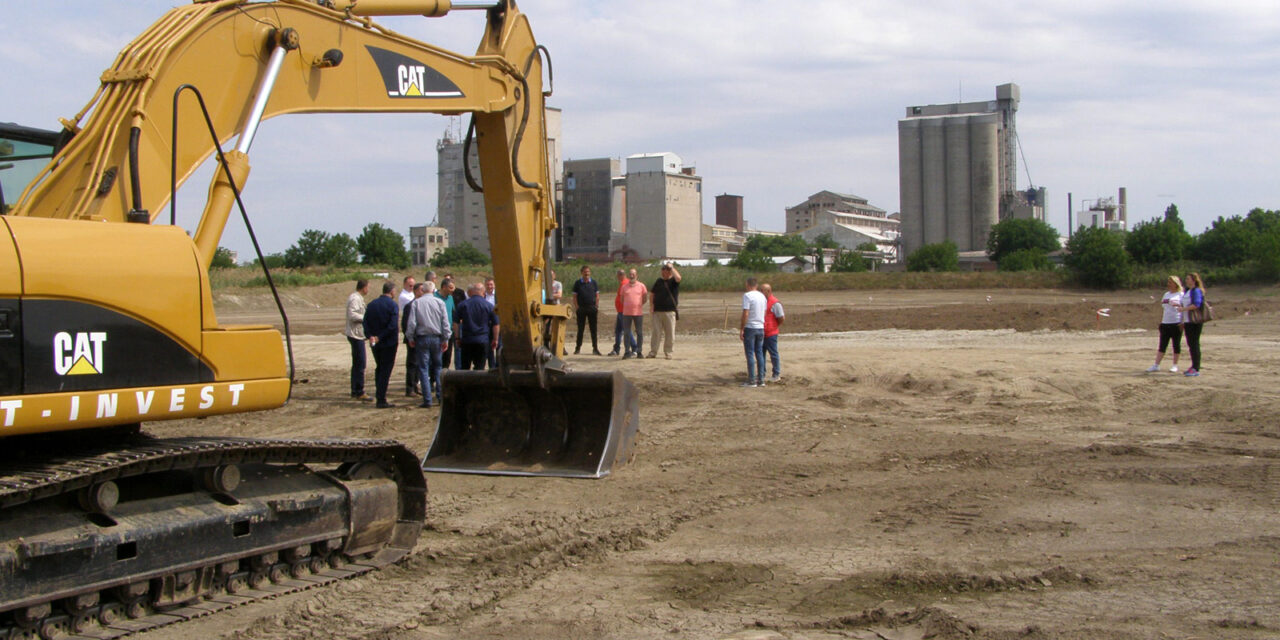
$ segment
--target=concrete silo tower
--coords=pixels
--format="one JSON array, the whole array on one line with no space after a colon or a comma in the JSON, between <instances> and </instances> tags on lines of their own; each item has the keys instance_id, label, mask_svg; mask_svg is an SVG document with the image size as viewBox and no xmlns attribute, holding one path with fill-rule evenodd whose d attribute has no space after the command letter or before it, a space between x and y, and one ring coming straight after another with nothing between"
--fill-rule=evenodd
<instances>
[{"instance_id":1,"label":"concrete silo tower","mask_svg":"<svg viewBox=\"0 0 1280 640\"><path fill-rule=\"evenodd\" d=\"M1016 115L1020 94L1017 84L1005 84L996 88L996 100L991 101L907 107L905 119L899 120L900 202L903 256L908 255L922 245L950 240L962 251L984 250L991 226L1012 214L1018 195L1016 184Z\"/></svg>"}]
</instances>

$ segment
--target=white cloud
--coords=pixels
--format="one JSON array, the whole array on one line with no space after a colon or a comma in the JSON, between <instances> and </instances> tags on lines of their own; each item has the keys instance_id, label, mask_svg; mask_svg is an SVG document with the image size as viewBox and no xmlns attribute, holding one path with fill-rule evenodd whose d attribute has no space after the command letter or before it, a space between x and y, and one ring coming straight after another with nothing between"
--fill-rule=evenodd
<instances>
[{"instance_id":1,"label":"white cloud","mask_svg":"<svg viewBox=\"0 0 1280 640\"><path fill-rule=\"evenodd\" d=\"M1066 193L1080 201L1128 187L1134 220L1158 215L1173 194L1190 229L1197 232L1219 215L1241 214L1254 206L1280 208L1274 133L1280 126L1280 4L1241 0L1222 1L1053 0L1034 3L986 0L968 2L819 0L797 3L724 0L623 2L550 0L523 4L537 37L550 48L555 66L555 105L564 108L564 157L622 157L639 152L672 151L698 166L709 218L717 193L744 194L747 216L756 226L782 228L783 209L822 189L851 191L892 212L898 208L896 123L907 105L994 99L994 85L1014 81L1023 88L1018 128L1029 167L1019 167L1019 184L1025 186L1027 168L1037 184L1048 187L1054 224L1065 230ZM403 231L434 216L435 142L446 125L442 118L380 120L363 116L302 116L268 123L254 148L252 196L265 211L255 216L272 231L259 234L274 252L288 245L308 226L352 233L374 218ZM57 4L17 3L0 29L0 49L11 62L10 82L0 88L10 119L46 126L78 110L117 51L174 0L114 3L68 0ZM397 31L464 54L475 50L484 16L471 12L439 19L397 18L383 21Z\"/></svg>"}]
</instances>

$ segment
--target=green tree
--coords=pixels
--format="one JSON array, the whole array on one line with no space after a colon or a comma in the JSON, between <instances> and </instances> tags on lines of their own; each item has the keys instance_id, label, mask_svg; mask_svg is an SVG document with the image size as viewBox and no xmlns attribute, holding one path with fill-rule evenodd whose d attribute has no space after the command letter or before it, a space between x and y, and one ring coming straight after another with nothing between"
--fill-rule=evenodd
<instances>
[{"instance_id":1,"label":"green tree","mask_svg":"<svg viewBox=\"0 0 1280 640\"><path fill-rule=\"evenodd\" d=\"M1245 262L1251 256L1252 230L1241 216L1226 218L1220 216L1212 225L1197 237L1192 252L1193 257L1200 261L1219 266L1232 266Z\"/></svg>"},{"instance_id":2,"label":"green tree","mask_svg":"<svg viewBox=\"0 0 1280 640\"><path fill-rule=\"evenodd\" d=\"M252 266L261 269L264 261L267 268L270 269L277 269L285 267L285 258L283 253L274 253L272 254L268 254L261 260L255 258L252 262Z\"/></svg>"},{"instance_id":3,"label":"green tree","mask_svg":"<svg viewBox=\"0 0 1280 640\"><path fill-rule=\"evenodd\" d=\"M292 268L302 268L324 263L324 255L325 245L330 236L325 232L313 229L308 229L303 231L297 242L287 250L284 255L285 266Z\"/></svg>"},{"instance_id":4,"label":"green tree","mask_svg":"<svg viewBox=\"0 0 1280 640\"><path fill-rule=\"evenodd\" d=\"M1280 280L1280 229L1274 229L1262 235L1255 241L1253 254L1258 268L1258 275L1272 281Z\"/></svg>"},{"instance_id":5,"label":"green tree","mask_svg":"<svg viewBox=\"0 0 1280 640\"><path fill-rule=\"evenodd\" d=\"M219 246L216 250L209 268L234 268L236 265L232 252L227 248Z\"/></svg>"},{"instance_id":6,"label":"green tree","mask_svg":"<svg viewBox=\"0 0 1280 640\"><path fill-rule=\"evenodd\" d=\"M345 233L339 233L329 237L324 244L322 251L322 264L343 267L354 265L358 262L359 254L358 246L355 240Z\"/></svg>"},{"instance_id":7,"label":"green tree","mask_svg":"<svg viewBox=\"0 0 1280 640\"><path fill-rule=\"evenodd\" d=\"M776 271L778 268L776 264L769 255L759 251L748 250L744 248L732 259L728 262L728 266L733 267L747 271L759 273Z\"/></svg>"},{"instance_id":8,"label":"green tree","mask_svg":"<svg viewBox=\"0 0 1280 640\"><path fill-rule=\"evenodd\" d=\"M400 269L408 268L410 264L410 257L405 245L403 236L397 232L380 224L375 222L366 225L356 240L357 247L362 257L360 261L364 264L381 264Z\"/></svg>"},{"instance_id":9,"label":"green tree","mask_svg":"<svg viewBox=\"0 0 1280 640\"><path fill-rule=\"evenodd\" d=\"M482 265L489 264L489 258L468 242L463 241L459 244L437 251L430 260L431 267Z\"/></svg>"},{"instance_id":10,"label":"green tree","mask_svg":"<svg viewBox=\"0 0 1280 640\"><path fill-rule=\"evenodd\" d=\"M705 267L717 267L722 266L718 259L714 258L711 258L707 260Z\"/></svg>"},{"instance_id":11,"label":"green tree","mask_svg":"<svg viewBox=\"0 0 1280 640\"><path fill-rule=\"evenodd\" d=\"M908 270L916 272L925 271L951 272L959 270L958 261L958 250L955 244L949 240L944 242L924 245L908 256L906 262Z\"/></svg>"},{"instance_id":12,"label":"green tree","mask_svg":"<svg viewBox=\"0 0 1280 640\"><path fill-rule=\"evenodd\" d=\"M1037 248L1021 249L1005 255L998 263L998 270L1004 272L1029 271L1045 271L1052 270L1053 266L1043 251Z\"/></svg>"},{"instance_id":13,"label":"green tree","mask_svg":"<svg viewBox=\"0 0 1280 640\"><path fill-rule=\"evenodd\" d=\"M874 252L879 252L880 250L879 246L876 243L868 241L857 245L856 249L857 251Z\"/></svg>"},{"instance_id":14,"label":"green tree","mask_svg":"<svg viewBox=\"0 0 1280 640\"><path fill-rule=\"evenodd\" d=\"M1179 218L1176 206L1171 204L1167 209L1163 218L1140 223L1124 238L1125 249L1136 262L1143 264L1169 264L1182 260L1188 253L1194 241Z\"/></svg>"},{"instance_id":15,"label":"green tree","mask_svg":"<svg viewBox=\"0 0 1280 640\"><path fill-rule=\"evenodd\" d=\"M987 255L998 264L1007 255L1020 250L1029 249L1038 249L1044 254L1061 248L1056 230L1043 221L1034 219L1021 219L1013 218L998 223L992 227L987 239Z\"/></svg>"},{"instance_id":16,"label":"green tree","mask_svg":"<svg viewBox=\"0 0 1280 640\"><path fill-rule=\"evenodd\" d=\"M1078 282L1089 287L1114 289L1120 287L1129 279L1132 269L1130 257L1124 248L1123 234L1098 227L1082 227L1073 236L1067 245L1068 253L1063 261Z\"/></svg>"},{"instance_id":17,"label":"green tree","mask_svg":"<svg viewBox=\"0 0 1280 640\"><path fill-rule=\"evenodd\" d=\"M856 251L845 251L839 253L833 262L831 271L836 272L862 272L867 271L870 267L869 261Z\"/></svg>"},{"instance_id":18,"label":"green tree","mask_svg":"<svg viewBox=\"0 0 1280 640\"><path fill-rule=\"evenodd\" d=\"M798 256L807 255L810 251L810 245L799 235L788 234L779 236L753 235L748 238L742 250L744 252L760 253L767 256Z\"/></svg>"}]
</instances>

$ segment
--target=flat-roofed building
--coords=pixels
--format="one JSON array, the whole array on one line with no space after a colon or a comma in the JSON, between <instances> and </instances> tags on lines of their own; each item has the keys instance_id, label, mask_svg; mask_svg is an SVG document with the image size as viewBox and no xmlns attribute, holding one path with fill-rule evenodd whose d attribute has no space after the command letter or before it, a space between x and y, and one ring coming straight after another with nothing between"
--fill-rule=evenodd
<instances>
[{"instance_id":1,"label":"flat-roofed building","mask_svg":"<svg viewBox=\"0 0 1280 640\"><path fill-rule=\"evenodd\" d=\"M681 159L675 153L653 153L629 156L626 161L626 245L639 259L670 258L696 259L701 257L702 179L692 167L685 167Z\"/></svg>"},{"instance_id":2,"label":"flat-roofed building","mask_svg":"<svg viewBox=\"0 0 1280 640\"><path fill-rule=\"evenodd\" d=\"M424 266L428 265L437 252L449 247L449 241L448 230L441 226L428 225L422 226L410 227L409 232L410 255L412 266Z\"/></svg>"}]
</instances>

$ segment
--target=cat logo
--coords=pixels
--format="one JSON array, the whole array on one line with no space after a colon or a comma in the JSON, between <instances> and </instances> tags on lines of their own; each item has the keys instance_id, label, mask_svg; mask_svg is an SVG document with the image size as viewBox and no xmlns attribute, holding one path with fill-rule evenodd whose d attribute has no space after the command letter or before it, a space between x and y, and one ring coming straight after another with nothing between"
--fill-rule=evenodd
<instances>
[{"instance_id":1,"label":"cat logo","mask_svg":"<svg viewBox=\"0 0 1280 640\"><path fill-rule=\"evenodd\" d=\"M53 360L54 368L58 375L101 375L104 371L103 344L107 339L106 332L78 332L73 335L66 332L59 332L53 338Z\"/></svg>"},{"instance_id":2,"label":"cat logo","mask_svg":"<svg viewBox=\"0 0 1280 640\"><path fill-rule=\"evenodd\" d=\"M421 61L397 52L366 45L368 51L378 69L383 81L387 96L391 98L451 98L462 97L463 93L455 83L435 69Z\"/></svg>"}]
</instances>

